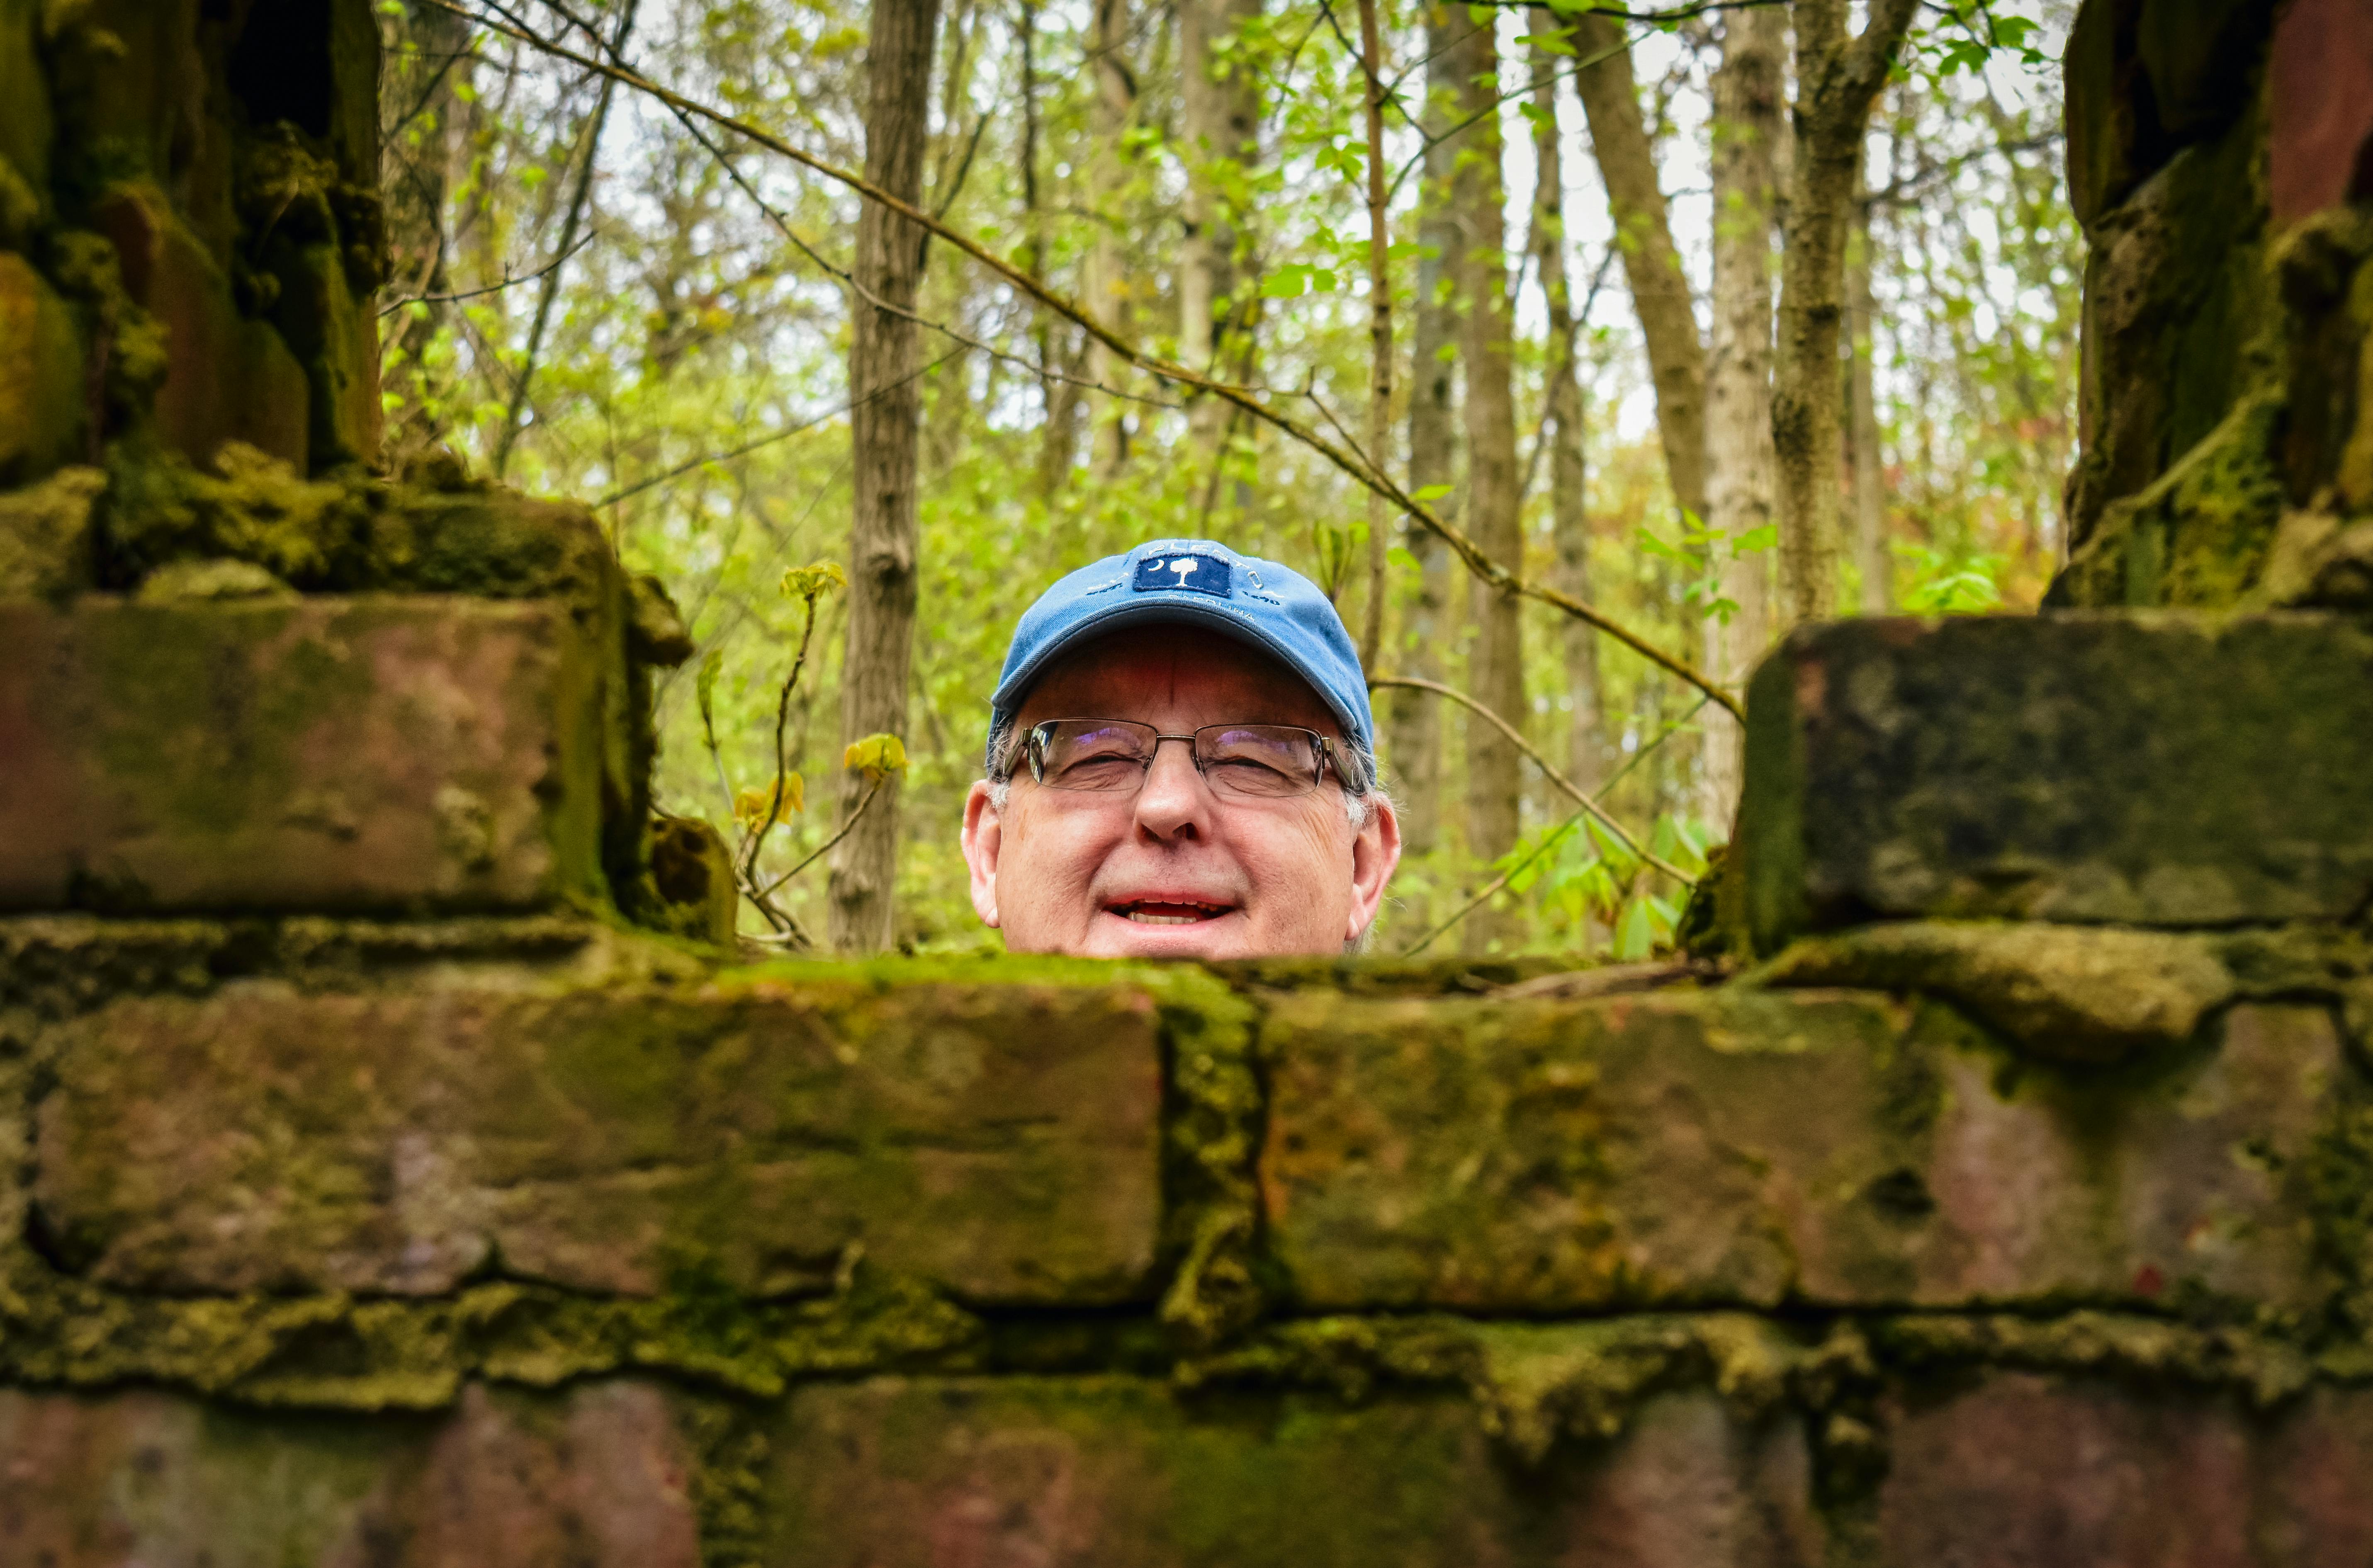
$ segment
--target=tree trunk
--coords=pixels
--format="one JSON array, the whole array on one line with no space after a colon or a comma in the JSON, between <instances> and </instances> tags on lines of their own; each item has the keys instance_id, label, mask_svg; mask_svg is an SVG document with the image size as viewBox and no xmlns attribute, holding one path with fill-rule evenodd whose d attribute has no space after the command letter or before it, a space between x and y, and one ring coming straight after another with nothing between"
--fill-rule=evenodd
<instances>
[{"instance_id":1,"label":"tree trunk","mask_svg":"<svg viewBox=\"0 0 2373 1568\"><path fill-rule=\"evenodd\" d=\"M1773 397L1773 429L1777 461L1783 619L1789 626L1835 611L1845 382L1839 365L1846 242L1869 115L1917 0L1872 0L1864 29L1850 39L1846 29L1847 0L1799 0L1794 8L1797 46L1795 138L1786 219Z\"/></svg>"},{"instance_id":2,"label":"tree trunk","mask_svg":"<svg viewBox=\"0 0 2373 1568\"><path fill-rule=\"evenodd\" d=\"M423 360L454 308L437 296L453 292L447 224L448 193L458 177L466 177L465 104L472 96L467 19L420 0L414 0L395 27L404 47L385 49L380 97L381 174L391 251L389 300L427 299L417 309L405 309L383 338L381 384L388 405L382 452L390 467L400 473L409 458L443 439L443 425L427 406L435 393Z\"/></svg>"},{"instance_id":3,"label":"tree trunk","mask_svg":"<svg viewBox=\"0 0 2373 1568\"><path fill-rule=\"evenodd\" d=\"M1455 466L1455 362L1447 351L1455 345L1454 265L1459 241L1452 190L1455 141L1435 140L1425 154L1418 206L1419 257L1412 322L1408 484L1411 493L1453 482ZM1443 761L1441 701L1426 693L1398 689L1388 699L1386 759L1393 769L1404 847L1411 856L1431 854L1439 843ZM1411 521L1403 527L1403 542L1419 564L1417 592L1408 606L1398 658L1388 661L1395 671L1441 682L1453 625L1450 558L1439 537ZM1455 119L1459 91L1454 41L1470 27L1465 8L1444 4L1428 7L1426 98L1421 122L1430 136L1441 137Z\"/></svg>"},{"instance_id":4,"label":"tree trunk","mask_svg":"<svg viewBox=\"0 0 2373 1568\"><path fill-rule=\"evenodd\" d=\"M1366 439L1369 459L1381 470L1388 468L1393 361L1388 189L1385 173L1386 152L1382 112L1386 88L1382 75L1381 30L1376 0L1359 0L1365 109L1366 193L1370 225L1369 286L1371 355L1370 396ZM1382 651L1385 613L1388 520L1382 495L1372 490L1367 498L1369 574L1360 654L1364 666L1373 668Z\"/></svg>"},{"instance_id":5,"label":"tree trunk","mask_svg":"<svg viewBox=\"0 0 2373 1568\"><path fill-rule=\"evenodd\" d=\"M1771 552L1736 555L1736 541L1771 522L1774 482L1771 428L1772 301L1771 250L1783 109L1786 21L1777 9L1731 12L1725 25L1722 64L1714 78L1713 145L1713 235L1712 341L1707 367L1708 524L1723 535L1722 592L1739 608L1727 624L1712 616L1704 623L1706 672L1736 690L1769 644ZM1718 834L1728 831L1743 777L1743 728L1727 713L1711 705L1701 713L1704 739L1698 814Z\"/></svg>"},{"instance_id":6,"label":"tree trunk","mask_svg":"<svg viewBox=\"0 0 2373 1568\"><path fill-rule=\"evenodd\" d=\"M1499 64L1492 12L1455 51L1464 103L1460 119L1479 115L1459 139L1454 180L1459 222L1458 255L1467 304L1462 348L1466 375L1465 423L1468 454L1468 529L1484 553L1512 565L1522 561L1513 381L1513 325L1507 276L1501 118L1497 106ZM1521 830L1521 752L1493 726L1476 720L1467 724L1468 851L1477 863L1488 863L1513 850ZM1470 662L1469 691L1479 702L1519 727L1526 718L1518 598L1478 582L1475 589L1478 633ZM1486 906L1465 923L1467 950L1478 954L1515 935L1513 921Z\"/></svg>"},{"instance_id":7,"label":"tree trunk","mask_svg":"<svg viewBox=\"0 0 2373 1568\"><path fill-rule=\"evenodd\" d=\"M1239 186L1235 172L1257 145L1260 110L1257 77L1243 60L1222 68L1219 48L1260 13L1260 0L1180 0L1180 120L1188 174L1183 206L1186 228L1177 257L1178 359L1192 368L1221 375L1248 317L1234 296L1237 285L1236 261L1244 216L1232 194ZM1188 427L1198 464L1205 469L1217 460L1230 421L1230 406L1206 396L1189 405Z\"/></svg>"},{"instance_id":8,"label":"tree trunk","mask_svg":"<svg viewBox=\"0 0 2373 1568\"><path fill-rule=\"evenodd\" d=\"M1874 262L1868 205L1858 189L1854 239L1850 253L1847 288L1852 324L1849 405L1856 557L1861 585L1861 608L1865 614L1885 614L1892 608L1891 561L1885 535L1884 465L1875 392L1875 346L1876 304L1872 279Z\"/></svg>"},{"instance_id":9,"label":"tree trunk","mask_svg":"<svg viewBox=\"0 0 2373 1568\"><path fill-rule=\"evenodd\" d=\"M1572 23L1572 43L1583 61L1596 61L1575 75L1642 332L1656 395L1659 430L1675 502L1701 519L1707 516L1704 355L1685 273L1674 241L1621 21L1588 13Z\"/></svg>"},{"instance_id":10,"label":"tree trunk","mask_svg":"<svg viewBox=\"0 0 2373 1568\"><path fill-rule=\"evenodd\" d=\"M1582 602L1591 602L1583 391L1576 366L1577 329L1566 265L1561 147L1556 122L1561 56L1536 42L1531 54L1537 180L1530 240L1547 307L1546 399L1542 436L1549 445L1552 524L1557 553L1559 587ZM1566 616L1561 630L1563 662L1571 710L1568 726L1567 774L1579 787L1594 791L1606 770L1596 628ZM1531 16L1535 38L1553 38L1560 25L1556 12L1537 6Z\"/></svg>"},{"instance_id":11,"label":"tree trunk","mask_svg":"<svg viewBox=\"0 0 2373 1568\"><path fill-rule=\"evenodd\" d=\"M854 326L849 360L854 505L849 556L849 620L842 679L843 744L874 733L905 734L917 598L918 388L912 377L918 354L917 326L908 319L853 298ZM911 203L918 199L929 130L929 88L939 0L874 0L869 44L865 173L870 181ZM879 951L892 944L899 780L895 776L833 853L827 931L834 947L855 951ZM922 234L916 225L868 202L859 220L854 274L868 291L892 305L911 308L916 297ZM864 798L869 785L856 773L843 773L839 814L846 822Z\"/></svg>"},{"instance_id":12,"label":"tree trunk","mask_svg":"<svg viewBox=\"0 0 2373 1568\"><path fill-rule=\"evenodd\" d=\"M1126 180L1122 148L1136 98L1135 78L1128 64L1128 0L1094 0L1089 47L1094 90L1091 101L1087 199L1093 232L1083 272L1083 302L1097 319L1132 337L1121 236L1123 218L1119 207ZM1091 393L1089 397L1094 470L1109 477L1126 461L1129 444L1126 404L1107 395ZM1082 361L1084 378L1108 386L1116 385L1122 364L1100 342L1088 341Z\"/></svg>"}]
</instances>

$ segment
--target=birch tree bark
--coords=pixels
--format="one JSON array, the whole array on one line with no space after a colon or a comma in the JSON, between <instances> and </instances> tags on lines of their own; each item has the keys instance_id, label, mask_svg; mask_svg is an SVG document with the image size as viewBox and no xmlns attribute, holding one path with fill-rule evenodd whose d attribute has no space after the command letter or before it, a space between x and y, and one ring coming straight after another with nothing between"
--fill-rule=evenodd
<instances>
[{"instance_id":1,"label":"birch tree bark","mask_svg":"<svg viewBox=\"0 0 2373 1568\"><path fill-rule=\"evenodd\" d=\"M1418 206L1419 257L1412 319L1411 384L1408 419L1408 485L1412 493L1454 482L1456 459L1455 265L1459 241L1452 189L1456 144L1443 138L1455 120L1460 94L1455 44L1472 27L1463 7L1439 3L1426 8L1428 63L1421 124L1432 142L1425 154ZM1393 771L1405 852L1412 855L1429 854L1440 842L1442 757L1441 702L1421 691L1396 690L1388 700L1386 760ZM1417 591L1407 607L1399 658L1392 660L1393 671L1440 682L1444 677L1444 651L1455 625L1449 553L1437 536L1416 523L1404 523L1403 542L1419 564Z\"/></svg>"},{"instance_id":2,"label":"birch tree bark","mask_svg":"<svg viewBox=\"0 0 2373 1568\"><path fill-rule=\"evenodd\" d=\"M1722 593L1739 607L1727 625L1712 616L1704 623L1706 669L1715 679L1736 688L1770 643L1771 551L1736 555L1735 542L1772 521L1774 473L1771 428L1772 246L1784 96L1785 17L1776 9L1731 12L1725 22L1722 64L1714 76L1712 170L1713 196L1712 339L1707 367L1708 523L1723 535ZM1736 811L1743 769L1743 729L1727 713L1710 707L1701 714L1704 735L1698 814L1720 834Z\"/></svg>"},{"instance_id":3,"label":"birch tree bark","mask_svg":"<svg viewBox=\"0 0 2373 1568\"><path fill-rule=\"evenodd\" d=\"M878 732L905 737L917 598L918 509L917 447L920 396L915 378L918 327L910 319L856 297L848 374L851 397L853 519L849 552L849 614L843 668L842 737L844 744ZM938 0L874 0L869 41L865 176L910 203L918 198L929 122L929 78L937 30ZM828 901L828 939L842 951L878 951L891 946L900 780L894 774L874 804L832 853ZM862 288L892 306L913 308L922 255L920 228L869 201L859 218L854 273ZM839 806L842 822L857 811L869 787L858 773L843 772Z\"/></svg>"},{"instance_id":4,"label":"birch tree bark","mask_svg":"<svg viewBox=\"0 0 2373 1568\"><path fill-rule=\"evenodd\" d=\"M1488 555L1503 562L1522 560L1513 378L1513 325L1507 273L1498 52L1492 13L1456 47L1463 119L1477 117L1459 140L1453 186L1460 226L1457 250L1467 308L1463 334L1469 532ZM1471 722L1467 726L1468 774L1468 851L1477 862L1490 862L1514 847L1521 828L1521 752L1493 726ZM1467 689L1478 701L1519 726L1526 716L1519 603L1515 595L1475 584L1477 630ZM1487 906L1467 921L1463 938L1468 952L1480 954L1509 935L1510 921Z\"/></svg>"},{"instance_id":5,"label":"birch tree bark","mask_svg":"<svg viewBox=\"0 0 2373 1568\"><path fill-rule=\"evenodd\" d=\"M1549 446L1552 523L1561 589L1587 603L1591 598L1583 390L1575 361L1577 328L1566 263L1561 145L1556 124L1561 57L1536 41L1531 54L1536 190L1529 242L1545 297L1548 319L1547 389L1543 439ZM1584 791L1595 791L1606 770L1596 630L1569 617L1561 630L1563 664L1571 709L1568 724L1567 775ZM1531 15L1535 39L1554 39L1561 25L1556 12L1537 6Z\"/></svg>"},{"instance_id":6,"label":"birch tree bark","mask_svg":"<svg viewBox=\"0 0 2373 1568\"><path fill-rule=\"evenodd\" d=\"M1845 387L1839 362L1846 243L1870 113L1918 0L1871 0L1864 27L1857 36L1847 33L1848 0L1798 0L1794 9L1796 36L1795 137L1785 223L1773 399L1773 428L1779 483L1781 610L1786 626L1830 615L1836 610Z\"/></svg>"},{"instance_id":7,"label":"birch tree bark","mask_svg":"<svg viewBox=\"0 0 2373 1568\"><path fill-rule=\"evenodd\" d=\"M1586 65L1575 75L1642 334L1656 395L1659 432L1676 502L1702 519L1707 516L1704 352L1661 187L1621 22L1592 12L1574 19L1570 41Z\"/></svg>"}]
</instances>

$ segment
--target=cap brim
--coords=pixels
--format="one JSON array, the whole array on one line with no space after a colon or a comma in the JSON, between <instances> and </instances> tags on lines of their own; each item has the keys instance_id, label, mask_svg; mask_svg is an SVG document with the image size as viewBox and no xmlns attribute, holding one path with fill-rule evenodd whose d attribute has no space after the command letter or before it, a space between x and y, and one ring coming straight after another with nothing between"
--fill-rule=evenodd
<instances>
[{"instance_id":1,"label":"cap brim","mask_svg":"<svg viewBox=\"0 0 2373 1568\"><path fill-rule=\"evenodd\" d=\"M1011 715L1047 668L1068 652L1096 637L1140 625L1185 623L1208 627L1270 655L1294 672L1331 711L1348 739L1372 748L1363 716L1349 712L1328 693L1325 683L1280 642L1247 618L1230 612L1228 602L1191 592L1172 596L1140 595L1079 622L1041 647L1006 677L990 699L993 710Z\"/></svg>"}]
</instances>

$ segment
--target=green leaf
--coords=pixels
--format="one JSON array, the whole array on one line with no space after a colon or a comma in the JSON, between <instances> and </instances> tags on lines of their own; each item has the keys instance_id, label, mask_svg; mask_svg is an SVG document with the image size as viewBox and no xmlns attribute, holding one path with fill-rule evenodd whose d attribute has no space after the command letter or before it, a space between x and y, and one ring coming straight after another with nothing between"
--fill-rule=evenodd
<instances>
[{"instance_id":1,"label":"green leaf","mask_svg":"<svg viewBox=\"0 0 2373 1568\"><path fill-rule=\"evenodd\" d=\"M786 598L813 599L847 586L845 572L836 562L820 561L805 566L786 570L780 584L780 591Z\"/></svg>"},{"instance_id":2,"label":"green leaf","mask_svg":"<svg viewBox=\"0 0 2373 1568\"><path fill-rule=\"evenodd\" d=\"M1618 923L1614 941L1615 958L1624 961L1637 961L1648 958L1654 949L1654 935L1648 900L1636 898L1627 905Z\"/></svg>"},{"instance_id":3,"label":"green leaf","mask_svg":"<svg viewBox=\"0 0 2373 1568\"><path fill-rule=\"evenodd\" d=\"M1775 523L1745 531L1735 540L1732 547L1734 557L1741 557L1771 550L1776 546L1780 530Z\"/></svg>"},{"instance_id":4,"label":"green leaf","mask_svg":"<svg viewBox=\"0 0 2373 1568\"><path fill-rule=\"evenodd\" d=\"M1428 503L1451 494L1455 487L1449 484L1433 484L1421 487L1413 493L1412 498L1421 503Z\"/></svg>"}]
</instances>

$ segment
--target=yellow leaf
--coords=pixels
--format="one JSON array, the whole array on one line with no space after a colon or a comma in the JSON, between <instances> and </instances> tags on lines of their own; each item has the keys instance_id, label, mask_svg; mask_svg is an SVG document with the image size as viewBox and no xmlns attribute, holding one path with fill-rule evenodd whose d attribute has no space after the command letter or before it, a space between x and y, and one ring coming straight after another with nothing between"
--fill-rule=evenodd
<instances>
[{"instance_id":1,"label":"yellow leaf","mask_svg":"<svg viewBox=\"0 0 2373 1568\"><path fill-rule=\"evenodd\" d=\"M781 592L787 598L812 599L833 590L845 587L847 583L845 573L838 563L831 561L821 561L808 565L787 570L781 581Z\"/></svg>"},{"instance_id":2,"label":"yellow leaf","mask_svg":"<svg viewBox=\"0 0 2373 1568\"><path fill-rule=\"evenodd\" d=\"M879 783L885 775L906 768L907 759L903 744L897 737L884 733L870 736L851 744L844 753L844 764L849 771L861 772L870 783Z\"/></svg>"},{"instance_id":3,"label":"yellow leaf","mask_svg":"<svg viewBox=\"0 0 2373 1568\"><path fill-rule=\"evenodd\" d=\"M800 774L790 773L782 780L777 789L745 788L739 792L735 803L736 819L754 830L782 822L790 816L804 811L804 784ZM770 799L774 809L769 813Z\"/></svg>"}]
</instances>

